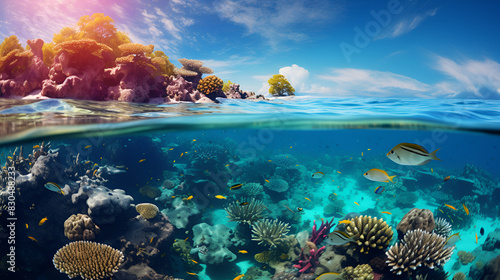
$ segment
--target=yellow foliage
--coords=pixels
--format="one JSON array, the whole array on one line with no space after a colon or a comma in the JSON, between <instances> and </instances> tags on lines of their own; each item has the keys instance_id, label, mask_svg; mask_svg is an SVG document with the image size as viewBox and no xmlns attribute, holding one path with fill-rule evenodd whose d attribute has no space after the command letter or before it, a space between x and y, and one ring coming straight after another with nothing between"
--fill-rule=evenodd
<instances>
[{"instance_id":1,"label":"yellow foliage","mask_svg":"<svg viewBox=\"0 0 500 280\"><path fill-rule=\"evenodd\" d=\"M9 37L6 37L2 43L0 45L0 57L6 56L8 54L12 51L17 49L22 51L23 50L24 50L18 40L17 36L13 35Z\"/></svg>"},{"instance_id":2,"label":"yellow foliage","mask_svg":"<svg viewBox=\"0 0 500 280\"><path fill-rule=\"evenodd\" d=\"M162 75L171 76L176 74L175 71L175 67L169 60L168 56L165 55L164 52L160 51L155 51L153 52L145 55L147 56L151 58L152 58L152 63L156 65Z\"/></svg>"},{"instance_id":3,"label":"yellow foliage","mask_svg":"<svg viewBox=\"0 0 500 280\"><path fill-rule=\"evenodd\" d=\"M228 92L230 88L230 85L233 84L229 79L228 82L224 83L223 88L222 86L222 91L224 92Z\"/></svg>"},{"instance_id":4,"label":"yellow foliage","mask_svg":"<svg viewBox=\"0 0 500 280\"><path fill-rule=\"evenodd\" d=\"M290 95L294 95L295 90L291 85L289 82L283 75L277 74L268 80L269 86L270 84L269 93L272 95L280 96L284 96L285 94Z\"/></svg>"},{"instance_id":5,"label":"yellow foliage","mask_svg":"<svg viewBox=\"0 0 500 280\"><path fill-rule=\"evenodd\" d=\"M113 50L105 44L98 43L94 40L90 39L82 39L78 40L65 41L54 46L54 51L57 53L64 50L72 54L80 54L85 53L92 54L97 56L101 56L102 51L108 51L112 52Z\"/></svg>"},{"instance_id":6,"label":"yellow foliage","mask_svg":"<svg viewBox=\"0 0 500 280\"><path fill-rule=\"evenodd\" d=\"M10 75L15 75L24 72L25 69L30 66L32 62L32 58L33 54L31 51L23 51L18 49L14 49L5 56L0 58L0 73L6 73Z\"/></svg>"}]
</instances>

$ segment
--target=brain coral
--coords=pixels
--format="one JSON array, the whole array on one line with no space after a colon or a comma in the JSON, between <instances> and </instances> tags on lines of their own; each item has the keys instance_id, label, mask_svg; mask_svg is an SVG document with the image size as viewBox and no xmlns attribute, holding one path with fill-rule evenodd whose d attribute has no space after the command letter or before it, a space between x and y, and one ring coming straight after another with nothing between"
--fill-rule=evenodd
<instances>
[{"instance_id":1,"label":"brain coral","mask_svg":"<svg viewBox=\"0 0 500 280\"><path fill-rule=\"evenodd\" d=\"M287 191L289 187L288 183L284 180L280 178L272 178L268 180L270 182L266 182L265 187L267 187L269 190L277 192L283 192Z\"/></svg>"},{"instance_id":2,"label":"brain coral","mask_svg":"<svg viewBox=\"0 0 500 280\"><path fill-rule=\"evenodd\" d=\"M100 228L96 225L94 223L90 217L84 214L80 214L74 215L73 213L64 223L64 235L69 239L73 241L80 240L91 240L95 239L95 235L100 232Z\"/></svg>"},{"instance_id":3,"label":"brain coral","mask_svg":"<svg viewBox=\"0 0 500 280\"><path fill-rule=\"evenodd\" d=\"M155 217L159 211L159 209L156 205L149 203L144 203L136 205L136 210L140 215L146 219L151 219Z\"/></svg>"},{"instance_id":4,"label":"brain coral","mask_svg":"<svg viewBox=\"0 0 500 280\"><path fill-rule=\"evenodd\" d=\"M421 266L425 266L431 269L433 269L435 265L440 265L446 263L450 258L453 253L455 246L445 248L446 239L442 236L419 229L409 231L404 235L403 242L393 245L386 253L388 258L386 262L390 266L393 273L399 275L406 273L411 274L411 272Z\"/></svg>"},{"instance_id":5,"label":"brain coral","mask_svg":"<svg viewBox=\"0 0 500 280\"><path fill-rule=\"evenodd\" d=\"M107 245L88 241L76 241L68 244L58 250L55 254L53 259L53 263L56 269L72 278L79 276L86 280L95 280L110 277L116 272L117 272L124 259L122 252Z\"/></svg>"},{"instance_id":6,"label":"brain coral","mask_svg":"<svg viewBox=\"0 0 500 280\"><path fill-rule=\"evenodd\" d=\"M208 95L209 94L215 91L220 90L222 89L223 85L223 80L213 75L204 78L200 80L197 89L201 92Z\"/></svg>"},{"instance_id":7,"label":"brain coral","mask_svg":"<svg viewBox=\"0 0 500 280\"><path fill-rule=\"evenodd\" d=\"M420 229L431 233L434 229L435 225L433 213L427 209L423 209L413 208L404 216L396 228L397 230L399 239L403 238L406 233L411 230Z\"/></svg>"},{"instance_id":8,"label":"brain coral","mask_svg":"<svg viewBox=\"0 0 500 280\"><path fill-rule=\"evenodd\" d=\"M377 250L385 249L389 244L392 238L393 234L392 228L388 226L386 222L381 219L373 218L370 216L358 216L353 218L346 228L346 233L350 236L355 237L355 242L360 253L368 254L370 250Z\"/></svg>"}]
</instances>

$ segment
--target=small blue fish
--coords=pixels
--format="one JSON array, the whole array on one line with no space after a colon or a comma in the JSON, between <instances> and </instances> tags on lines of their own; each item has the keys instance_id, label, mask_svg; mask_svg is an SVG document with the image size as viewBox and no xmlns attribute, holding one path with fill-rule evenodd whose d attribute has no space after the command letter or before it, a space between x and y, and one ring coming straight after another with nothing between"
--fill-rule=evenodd
<instances>
[{"instance_id":1,"label":"small blue fish","mask_svg":"<svg viewBox=\"0 0 500 280\"><path fill-rule=\"evenodd\" d=\"M60 193L64 195L64 193L61 187L55 183L51 182L49 182L47 183L43 186L49 190Z\"/></svg>"},{"instance_id":2,"label":"small blue fish","mask_svg":"<svg viewBox=\"0 0 500 280\"><path fill-rule=\"evenodd\" d=\"M373 191L377 194L380 194L385 191L385 187L381 186L379 186Z\"/></svg>"}]
</instances>

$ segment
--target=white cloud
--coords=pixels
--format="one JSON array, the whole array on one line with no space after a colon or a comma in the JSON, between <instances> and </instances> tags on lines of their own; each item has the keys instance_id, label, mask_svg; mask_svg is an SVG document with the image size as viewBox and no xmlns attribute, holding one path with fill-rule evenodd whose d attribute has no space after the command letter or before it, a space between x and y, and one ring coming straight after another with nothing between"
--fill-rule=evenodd
<instances>
[{"instance_id":1,"label":"white cloud","mask_svg":"<svg viewBox=\"0 0 500 280\"><path fill-rule=\"evenodd\" d=\"M326 0L309 1L305 0L279 1L265 0L267 1L243 0L238 1L232 0L223 0L215 5L215 9L221 18L226 19L235 23L245 26L250 34L258 34L267 39L270 44L275 46L278 43L283 40L301 41L306 38L307 28L319 23L335 18L335 15L340 12L340 8L333 9L330 1Z\"/></svg>"},{"instance_id":2,"label":"white cloud","mask_svg":"<svg viewBox=\"0 0 500 280\"><path fill-rule=\"evenodd\" d=\"M318 78L326 81L333 82L335 86L329 93L346 96L380 96L387 97L391 96L412 97L418 96L423 97L428 97L428 93L432 87L409 77L389 72L385 72L372 70L347 68L339 69L331 69L331 74L318 75Z\"/></svg>"},{"instance_id":3,"label":"white cloud","mask_svg":"<svg viewBox=\"0 0 500 280\"><path fill-rule=\"evenodd\" d=\"M436 63L435 68L443 73L451 79L441 82L436 85L437 89L436 95L443 95L448 97L463 98L477 98L500 99L500 64L490 59L484 59L483 61L468 59L461 62L457 62L440 56L436 56Z\"/></svg>"},{"instance_id":4,"label":"white cloud","mask_svg":"<svg viewBox=\"0 0 500 280\"><path fill-rule=\"evenodd\" d=\"M423 21L429 17L436 15L437 11L437 7L424 13L411 16L396 23L386 32L382 33L377 39L388 38L393 38L398 37L411 31L418 27Z\"/></svg>"},{"instance_id":5,"label":"white cloud","mask_svg":"<svg viewBox=\"0 0 500 280\"><path fill-rule=\"evenodd\" d=\"M309 77L309 71L304 68L297 65L298 64L294 64L291 66L284 67L279 70L279 74L283 75L287 79L297 92L300 92L304 90Z\"/></svg>"}]
</instances>

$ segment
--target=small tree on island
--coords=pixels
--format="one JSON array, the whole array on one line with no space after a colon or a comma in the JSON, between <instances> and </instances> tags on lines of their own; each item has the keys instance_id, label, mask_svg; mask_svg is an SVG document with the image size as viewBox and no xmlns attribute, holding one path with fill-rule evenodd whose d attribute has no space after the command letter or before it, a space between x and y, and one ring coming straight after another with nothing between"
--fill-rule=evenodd
<instances>
[{"instance_id":1,"label":"small tree on island","mask_svg":"<svg viewBox=\"0 0 500 280\"><path fill-rule=\"evenodd\" d=\"M280 74L277 74L268 80L269 86L270 84L269 93L274 96L277 96L294 95L295 90L284 76Z\"/></svg>"}]
</instances>

